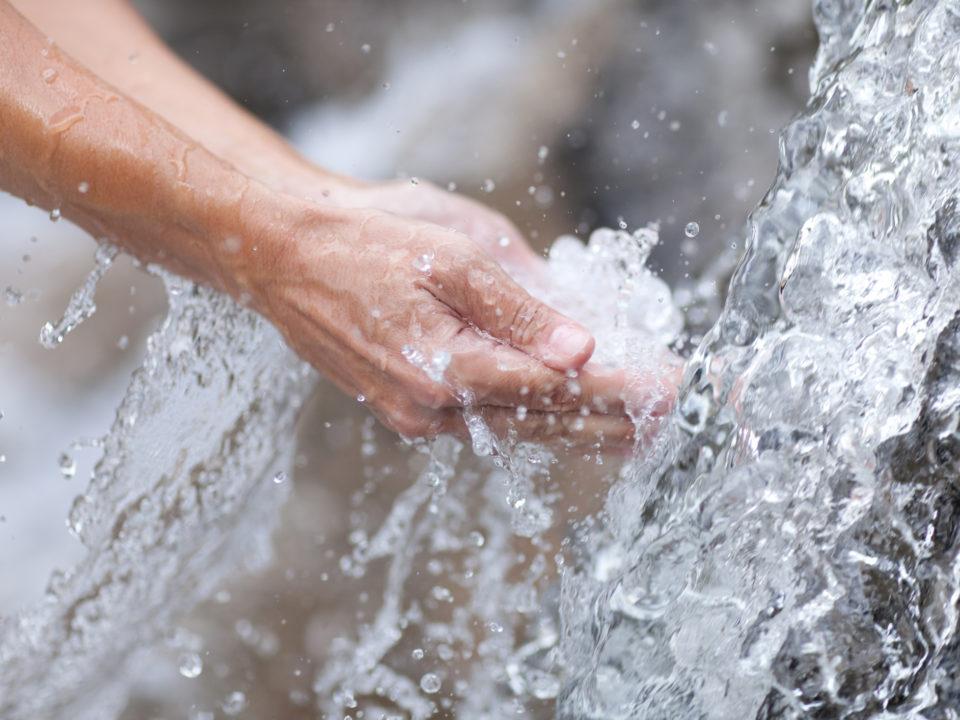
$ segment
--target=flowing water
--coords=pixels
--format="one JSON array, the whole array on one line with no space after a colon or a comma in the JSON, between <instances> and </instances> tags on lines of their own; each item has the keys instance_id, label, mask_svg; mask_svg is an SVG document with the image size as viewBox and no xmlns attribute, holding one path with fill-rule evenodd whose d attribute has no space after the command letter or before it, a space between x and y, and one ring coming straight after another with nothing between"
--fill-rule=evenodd
<instances>
[{"instance_id":1,"label":"flowing water","mask_svg":"<svg viewBox=\"0 0 960 720\"><path fill-rule=\"evenodd\" d=\"M449 438L409 446L424 468L373 527L358 512L339 571L351 579L373 573L384 580L379 609L357 635L340 637L312 683L320 717L353 719L556 717L589 719L960 717L960 559L956 549L960 527L960 173L960 3L948 0L818 0L813 4L823 45L811 75L810 107L783 132L778 179L749 222L746 249L719 320L688 359L679 403L653 442L621 471L601 513L587 519L550 477L558 458L545 449L494 438L477 415L467 412L473 447ZM69 525L88 551L77 567L53 577L44 603L0 625L0 718L108 717L124 704L123 665L239 565L254 569L269 558L267 536L285 497L296 415L315 379L264 322L223 298L161 273L170 299L170 311L131 382L90 484L70 512ZM588 246L563 238L551 250L549 281L534 284L536 293L592 326L599 339L599 360L631 367L642 382L678 343L683 321L668 288L643 267L657 230L595 232ZM63 320L44 326L42 340L52 346L94 310L91 289L114 255L105 249L90 280L74 297ZM246 699L235 692L221 708L228 716L242 712ZM443 365L411 355L411 362L442 378ZM612 462L595 447L580 459L595 466ZM200 672L189 652L180 673ZM630 408L645 428L649 408Z\"/></svg>"}]
</instances>

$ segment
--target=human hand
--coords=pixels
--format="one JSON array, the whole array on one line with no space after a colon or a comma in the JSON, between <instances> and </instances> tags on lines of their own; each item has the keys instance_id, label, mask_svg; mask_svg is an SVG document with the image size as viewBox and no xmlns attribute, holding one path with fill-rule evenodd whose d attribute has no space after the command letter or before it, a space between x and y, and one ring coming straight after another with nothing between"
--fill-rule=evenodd
<instances>
[{"instance_id":1,"label":"human hand","mask_svg":"<svg viewBox=\"0 0 960 720\"><path fill-rule=\"evenodd\" d=\"M465 234L492 258L507 270L525 273L537 273L543 271L544 261L533 250L517 227L504 215L478 202L459 194L442 189L429 182L408 180L353 185L337 194L343 206L358 208L375 208L400 216L424 221Z\"/></svg>"},{"instance_id":2,"label":"human hand","mask_svg":"<svg viewBox=\"0 0 960 720\"><path fill-rule=\"evenodd\" d=\"M433 224L402 218L379 210L324 207L283 196L246 235L241 250L225 257L225 275L233 278L235 292L248 294L251 304L279 328L296 351L347 393L362 400L387 426L406 437L429 437L448 432L466 434L461 408L475 405L495 432L502 436L512 431L521 440L566 439L579 445L629 446L635 430L624 409L625 373L588 366L595 342L587 330L531 297L482 249L463 234Z\"/></svg>"}]
</instances>

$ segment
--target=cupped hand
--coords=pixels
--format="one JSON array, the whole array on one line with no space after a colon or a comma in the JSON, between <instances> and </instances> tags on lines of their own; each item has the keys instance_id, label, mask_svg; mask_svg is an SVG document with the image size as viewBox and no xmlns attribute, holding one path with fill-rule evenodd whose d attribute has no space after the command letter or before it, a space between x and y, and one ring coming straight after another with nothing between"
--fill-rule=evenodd
<instances>
[{"instance_id":1,"label":"cupped hand","mask_svg":"<svg viewBox=\"0 0 960 720\"><path fill-rule=\"evenodd\" d=\"M230 271L253 305L278 327L295 350L343 390L367 404L386 426L407 437L430 437L445 432L466 433L461 408L476 406L496 433L526 440L565 438L577 444L630 445L635 430L624 409L625 374L588 365L595 341L586 329L530 296L476 243L459 231L373 209L324 208L287 198L246 242L256 243L257 253L237 253Z\"/></svg>"}]
</instances>

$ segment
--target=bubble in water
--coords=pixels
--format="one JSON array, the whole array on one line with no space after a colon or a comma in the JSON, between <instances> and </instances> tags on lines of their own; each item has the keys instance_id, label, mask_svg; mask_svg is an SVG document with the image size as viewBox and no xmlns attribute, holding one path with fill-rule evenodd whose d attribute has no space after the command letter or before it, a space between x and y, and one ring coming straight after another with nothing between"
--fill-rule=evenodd
<instances>
[{"instance_id":1,"label":"bubble in water","mask_svg":"<svg viewBox=\"0 0 960 720\"><path fill-rule=\"evenodd\" d=\"M694 221L691 221L686 225L685 230L685 235L689 238L694 238L698 236L700 232L700 224Z\"/></svg>"},{"instance_id":2,"label":"bubble in water","mask_svg":"<svg viewBox=\"0 0 960 720\"><path fill-rule=\"evenodd\" d=\"M78 192L81 194L85 194L89 191L90 187L89 183L85 181L81 181L78 185Z\"/></svg>"},{"instance_id":3,"label":"bubble in water","mask_svg":"<svg viewBox=\"0 0 960 720\"><path fill-rule=\"evenodd\" d=\"M193 679L199 677L203 670L203 661L199 654L192 652L183 654L179 657L178 666L179 672L184 678Z\"/></svg>"},{"instance_id":4,"label":"bubble in water","mask_svg":"<svg viewBox=\"0 0 960 720\"><path fill-rule=\"evenodd\" d=\"M221 704L221 708L225 714L232 717L240 714L247 707L247 699L244 693L240 691L233 691L225 698Z\"/></svg>"},{"instance_id":5,"label":"bubble in water","mask_svg":"<svg viewBox=\"0 0 960 720\"><path fill-rule=\"evenodd\" d=\"M434 673L425 673L420 680L420 686L423 691L428 694L436 694L441 688L442 684L440 678Z\"/></svg>"}]
</instances>

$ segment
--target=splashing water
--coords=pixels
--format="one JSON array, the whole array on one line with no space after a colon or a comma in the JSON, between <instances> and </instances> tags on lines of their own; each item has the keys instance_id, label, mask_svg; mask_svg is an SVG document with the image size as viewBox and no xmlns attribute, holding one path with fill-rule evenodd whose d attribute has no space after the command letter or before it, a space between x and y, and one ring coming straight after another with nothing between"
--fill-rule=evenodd
<instances>
[{"instance_id":1,"label":"splashing water","mask_svg":"<svg viewBox=\"0 0 960 720\"><path fill-rule=\"evenodd\" d=\"M53 717L98 718L115 716L124 702L123 671L128 654L157 637L178 615L209 594L225 573L241 564L254 567L268 557L268 531L287 490L267 480L289 464L295 418L314 375L287 350L277 334L257 317L214 293L154 270L163 277L170 303L169 317L149 342L143 366L135 373L109 435L102 441L103 455L85 492L76 499L69 516L69 527L87 548L87 557L69 572L59 572L51 579L44 604L18 617L0 620L0 718L15 720ZM71 302L63 326L74 326L87 315L101 263Z\"/></svg>"},{"instance_id":2,"label":"splashing water","mask_svg":"<svg viewBox=\"0 0 960 720\"><path fill-rule=\"evenodd\" d=\"M568 673L557 711L562 718L956 718L960 703L960 637L958 633L960 494L960 279L957 272L960 110L960 6L950 1L876 2L821 0L814 5L823 45L812 75L814 94L808 111L783 132L778 180L750 220L747 251L733 279L722 317L688 363L679 407L654 454L636 462L609 498L601 532L585 539L577 569L564 578L562 662Z\"/></svg>"},{"instance_id":3,"label":"splashing water","mask_svg":"<svg viewBox=\"0 0 960 720\"><path fill-rule=\"evenodd\" d=\"M543 448L494 437L478 414L467 412L474 454L452 438L410 445L424 468L377 527L356 526L339 568L347 577L383 576L382 605L355 638L339 637L313 683L322 716L494 719L518 715L589 719L956 717L960 699L958 638L960 473L960 176L960 7L947 0L887 1L817 0L814 7L823 45L811 75L814 95L808 110L783 132L778 180L750 221L748 244L719 321L688 361L679 405L648 453L627 465L599 517L565 531L551 470L557 458ZM157 636L238 564L264 561L271 522L286 496L293 423L314 378L264 322L226 299L161 273L170 298L169 317L153 338L108 434L92 482L70 512L69 525L89 551L78 567L53 577L45 604L0 625L0 718L111 717L122 705L124 659ZM528 281L533 292L589 326L598 337L597 360L648 377L683 326L669 289L644 267L657 230L598 230L587 247L566 237L551 249L549 280ZM111 255L73 298L63 321L44 332L52 345L92 311L93 290ZM439 382L450 358L409 347L406 359ZM195 679L204 669L192 646L177 662L182 676ZM228 716L244 712L249 698L235 691L220 706ZM630 408L639 423L651 410Z\"/></svg>"}]
</instances>

